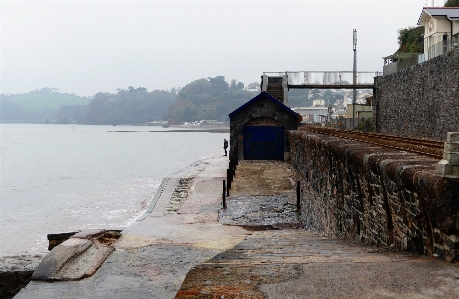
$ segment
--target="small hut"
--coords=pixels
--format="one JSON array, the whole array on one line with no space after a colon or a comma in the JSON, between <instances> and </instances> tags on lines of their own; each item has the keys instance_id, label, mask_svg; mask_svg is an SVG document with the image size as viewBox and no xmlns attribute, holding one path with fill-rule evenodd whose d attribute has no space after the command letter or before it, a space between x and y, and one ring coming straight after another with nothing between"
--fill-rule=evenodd
<instances>
[{"instance_id":1,"label":"small hut","mask_svg":"<svg viewBox=\"0 0 459 299\"><path fill-rule=\"evenodd\" d=\"M286 134L286 130L298 130L298 120L300 116L282 103L266 92L261 93L240 107L229 114L230 122L230 156L237 145L238 151L239 159L248 160L283 160L288 157L289 149L289 145Z\"/></svg>"}]
</instances>

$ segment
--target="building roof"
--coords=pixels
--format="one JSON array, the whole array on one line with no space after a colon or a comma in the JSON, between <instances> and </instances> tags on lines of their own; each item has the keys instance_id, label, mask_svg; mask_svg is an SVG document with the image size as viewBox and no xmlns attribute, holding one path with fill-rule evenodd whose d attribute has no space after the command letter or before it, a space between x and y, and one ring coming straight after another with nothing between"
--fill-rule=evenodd
<instances>
[{"instance_id":1,"label":"building roof","mask_svg":"<svg viewBox=\"0 0 459 299\"><path fill-rule=\"evenodd\" d=\"M459 7L424 7L422 12L419 18L417 25L421 25L424 26L427 18L427 16L433 16L431 17L440 16L445 17L450 20L459 20Z\"/></svg>"},{"instance_id":2,"label":"building roof","mask_svg":"<svg viewBox=\"0 0 459 299\"><path fill-rule=\"evenodd\" d=\"M229 114L229 118L231 118L239 112L244 109L251 105L253 103L260 99L265 98L271 101L290 114L296 118L299 118L298 114L282 103L266 92L261 92L261 93L244 104Z\"/></svg>"}]
</instances>

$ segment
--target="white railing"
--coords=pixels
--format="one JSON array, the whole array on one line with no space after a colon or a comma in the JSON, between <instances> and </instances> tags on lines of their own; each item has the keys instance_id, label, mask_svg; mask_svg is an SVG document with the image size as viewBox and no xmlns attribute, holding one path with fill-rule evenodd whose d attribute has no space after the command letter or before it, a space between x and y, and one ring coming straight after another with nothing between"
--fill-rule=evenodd
<instances>
[{"instance_id":1,"label":"white railing","mask_svg":"<svg viewBox=\"0 0 459 299\"><path fill-rule=\"evenodd\" d=\"M424 61L443 55L459 47L459 35L458 35L438 43L431 46L425 54L427 54Z\"/></svg>"},{"instance_id":2,"label":"white railing","mask_svg":"<svg viewBox=\"0 0 459 299\"><path fill-rule=\"evenodd\" d=\"M418 55L416 59L408 61L409 60L403 60L397 61L383 66L383 75L389 75L396 72L418 64L422 63L439 56L444 55L459 48L459 34L451 38L430 46L427 52Z\"/></svg>"},{"instance_id":3,"label":"white railing","mask_svg":"<svg viewBox=\"0 0 459 299\"><path fill-rule=\"evenodd\" d=\"M346 85L353 84L353 71L288 71L286 72L263 72L264 75L272 76L276 76L280 77L286 75L288 76L288 85L304 85L308 84L331 85ZM380 76L383 74L380 72L357 72L356 84L374 84L374 77Z\"/></svg>"}]
</instances>

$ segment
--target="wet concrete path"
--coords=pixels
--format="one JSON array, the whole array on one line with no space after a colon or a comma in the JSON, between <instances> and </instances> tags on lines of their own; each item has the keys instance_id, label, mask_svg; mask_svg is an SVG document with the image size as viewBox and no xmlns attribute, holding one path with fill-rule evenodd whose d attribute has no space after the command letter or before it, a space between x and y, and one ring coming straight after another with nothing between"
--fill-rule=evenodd
<instances>
[{"instance_id":1,"label":"wet concrete path","mask_svg":"<svg viewBox=\"0 0 459 299\"><path fill-rule=\"evenodd\" d=\"M228 199L228 209L219 211L219 222L235 225L242 225L257 230L238 245L193 268L188 274L176 298L186 299L193 298L459 298L459 267L437 259L411 256L407 254L391 252L384 248L355 244L332 238L322 237L302 229L285 229L300 227L299 215L296 210L296 195L294 191L293 172L288 164L275 162L243 162L240 166Z\"/></svg>"},{"instance_id":2,"label":"wet concrete path","mask_svg":"<svg viewBox=\"0 0 459 299\"><path fill-rule=\"evenodd\" d=\"M321 237L301 229L279 230L257 231L235 247L217 255L208 261L193 268L187 276L176 298L329 298L459 298L459 266L433 259L392 253L382 249L348 243L336 239Z\"/></svg>"},{"instance_id":3,"label":"wet concrete path","mask_svg":"<svg viewBox=\"0 0 459 299\"><path fill-rule=\"evenodd\" d=\"M135 224L123 231L123 235L114 245L115 249L93 276L77 281L57 281L53 282L39 281L31 281L15 298L129 298L174 298L188 272L191 268L240 243L249 232L240 227L222 225L217 222L218 211L221 207L222 181L226 174L227 156L204 161L171 176L164 181L163 189L153 201L154 207L149 208L146 215L142 216ZM186 191L179 183L181 178L192 178L193 182ZM181 196L186 192L186 200L181 200Z\"/></svg>"},{"instance_id":4,"label":"wet concrete path","mask_svg":"<svg viewBox=\"0 0 459 299\"><path fill-rule=\"evenodd\" d=\"M241 163L228 200L228 210L221 210L221 185L226 173L227 161L223 158L216 158L173 177L169 181L178 183L180 178L194 178L185 201L174 200L180 206L170 209L175 188L169 185L158 199L153 209L140 221L125 231L123 237L115 243L115 250L93 276L79 281L40 282L35 280L19 293L16 298L233 298L459 298L459 267L437 259L411 256L399 253L392 253L383 248L371 247L316 235L302 229L290 229L298 225L298 215L294 209L293 174L286 163ZM228 225L218 223L217 218Z\"/></svg>"}]
</instances>

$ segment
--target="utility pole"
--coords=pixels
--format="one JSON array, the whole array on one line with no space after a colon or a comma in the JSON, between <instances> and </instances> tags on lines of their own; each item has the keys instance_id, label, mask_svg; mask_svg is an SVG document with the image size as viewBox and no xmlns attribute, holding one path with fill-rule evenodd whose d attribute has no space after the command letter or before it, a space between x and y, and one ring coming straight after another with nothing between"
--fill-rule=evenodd
<instances>
[{"instance_id":1,"label":"utility pole","mask_svg":"<svg viewBox=\"0 0 459 299\"><path fill-rule=\"evenodd\" d=\"M357 52L356 48L357 44L357 31L355 28L353 31L353 48L354 54L353 73L353 83L354 87L353 91L352 108L352 118L353 130L355 127L355 113L356 95L356 91L355 87L357 82Z\"/></svg>"}]
</instances>

